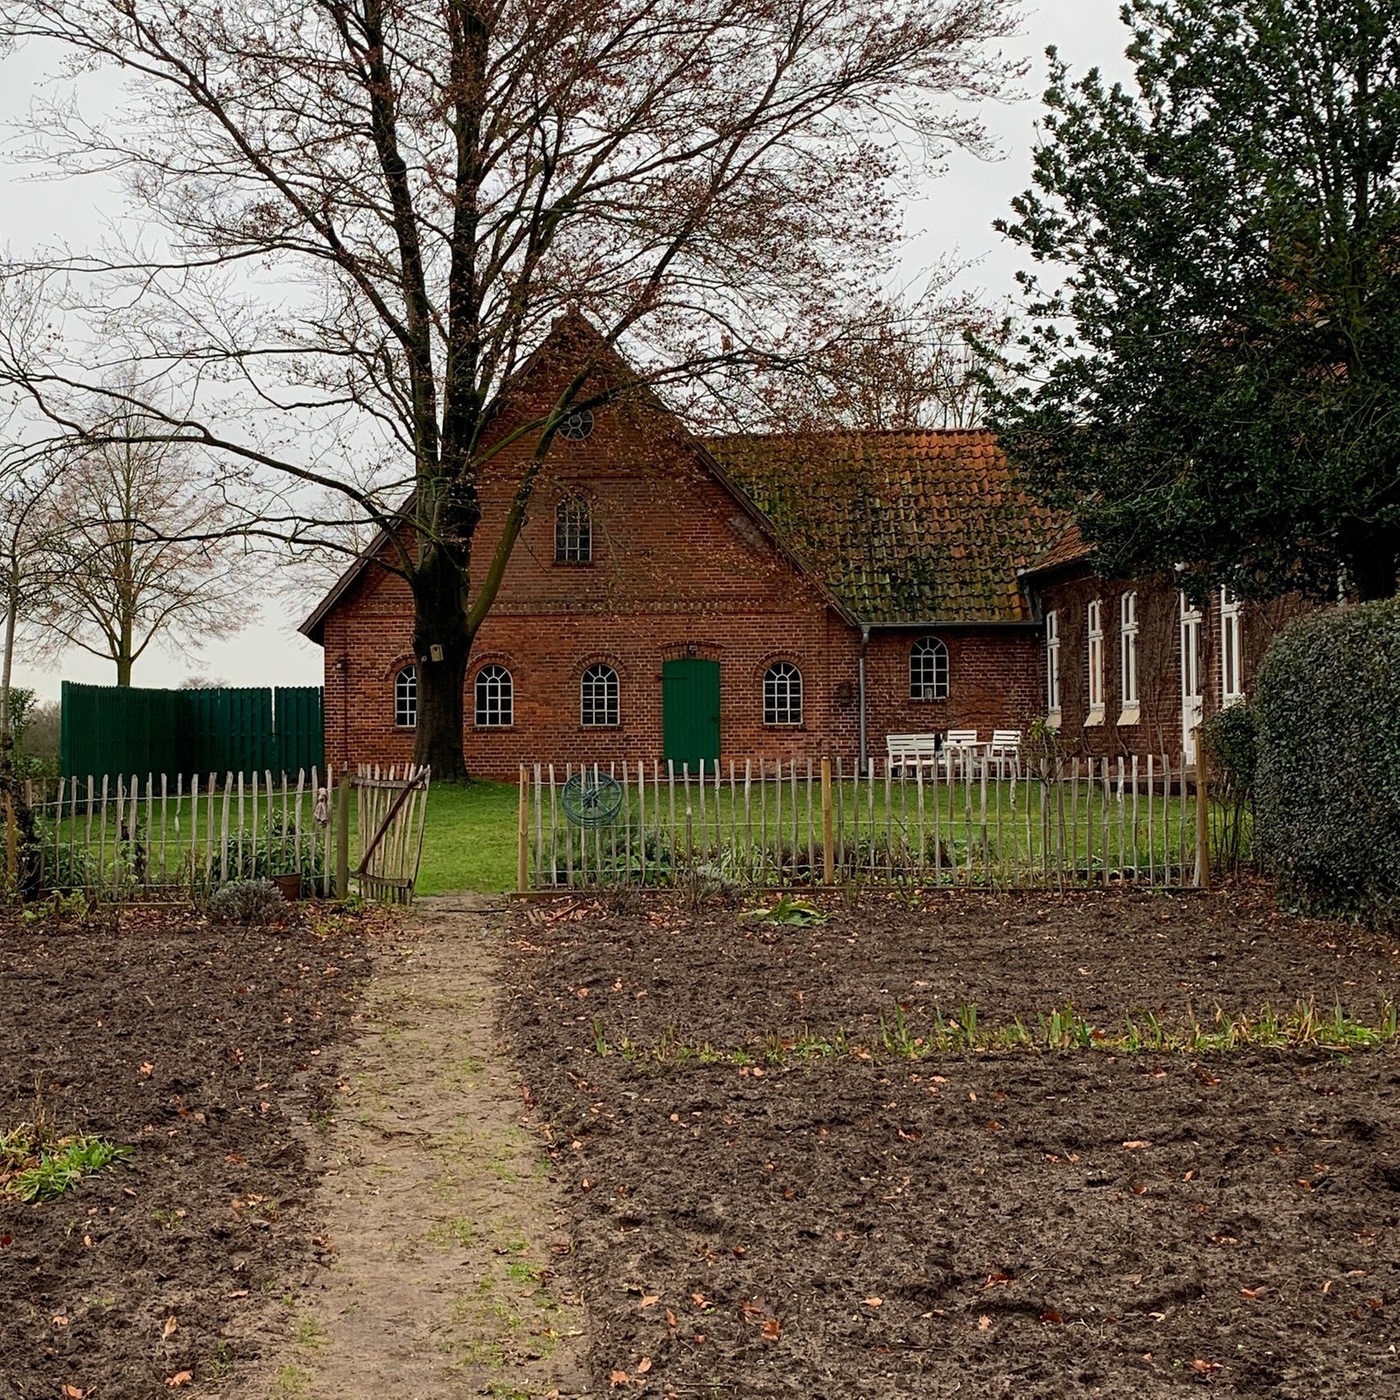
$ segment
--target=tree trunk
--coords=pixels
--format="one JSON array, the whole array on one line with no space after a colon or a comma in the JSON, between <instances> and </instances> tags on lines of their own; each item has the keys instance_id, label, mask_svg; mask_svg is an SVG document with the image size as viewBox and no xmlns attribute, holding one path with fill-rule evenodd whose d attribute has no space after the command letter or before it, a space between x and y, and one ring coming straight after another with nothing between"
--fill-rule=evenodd
<instances>
[{"instance_id":1,"label":"tree trunk","mask_svg":"<svg viewBox=\"0 0 1400 1400\"><path fill-rule=\"evenodd\" d=\"M415 604L413 643L417 670L417 710L414 763L431 766L434 781L463 781L468 777L464 754L464 686L473 636L467 625L463 602L465 579L451 551L435 547L421 563L411 580Z\"/></svg>"},{"instance_id":2,"label":"tree trunk","mask_svg":"<svg viewBox=\"0 0 1400 1400\"><path fill-rule=\"evenodd\" d=\"M130 687L133 663L132 656L132 624L129 617L123 617L120 622L117 653L114 658L116 666L116 684L120 687Z\"/></svg>"}]
</instances>

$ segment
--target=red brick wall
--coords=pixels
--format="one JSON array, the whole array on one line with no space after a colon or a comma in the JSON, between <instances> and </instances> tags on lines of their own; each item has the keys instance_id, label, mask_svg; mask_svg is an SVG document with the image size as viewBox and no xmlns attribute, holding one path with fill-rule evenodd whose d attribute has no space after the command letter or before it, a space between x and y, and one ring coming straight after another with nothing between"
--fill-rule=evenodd
<instances>
[{"instance_id":1,"label":"red brick wall","mask_svg":"<svg viewBox=\"0 0 1400 1400\"><path fill-rule=\"evenodd\" d=\"M1081 568L1042 584L1037 590L1043 613L1055 611L1059 620L1060 656L1061 737L1067 753L1100 756L1157 753L1179 758L1182 748L1181 608L1175 580L1166 574L1139 581L1103 580ZM1309 606L1295 596L1266 604L1244 603L1241 614L1242 674L1246 698L1269 643L1284 624ZM1139 720L1134 724L1118 724L1122 709L1120 646L1120 597L1128 589L1137 592ZM1204 718L1220 710L1222 693L1220 596L1218 589L1202 612L1200 658ZM1102 725L1088 725L1088 604L1096 598L1103 602L1105 715ZM1036 713L1044 715L1047 703L1042 638Z\"/></svg>"},{"instance_id":2,"label":"red brick wall","mask_svg":"<svg viewBox=\"0 0 1400 1400\"><path fill-rule=\"evenodd\" d=\"M468 674L465 744L468 770L482 776L514 778L520 762L651 761L662 757L661 666L666 659L694 654L720 663L722 759L833 756L854 760L858 747L858 635L714 477L670 417L646 405L618 404L597 412L595 430L582 443L556 442L536 488L531 514L508 565L499 599L475 642ZM867 654L868 751L883 756L886 732L1022 726L1038 709L1040 650L1033 628L941 631L950 655L950 699L925 703L909 700L909 647L921 632L874 633ZM327 755L332 762L404 763L412 756L413 731L394 727L394 680L399 669L410 662L411 608L407 586L397 578L370 568L324 621ZM474 568L483 572L531 438L486 468ZM763 724L762 683L766 667L778 660L794 663L804 675L803 725L776 728ZM579 566L554 563L554 506L567 493L589 502L593 531L593 563ZM620 724L608 730L581 727L579 677L594 662L606 662L619 672ZM481 666L495 663L512 672L515 722L509 727L477 728L473 721L474 678Z\"/></svg>"}]
</instances>

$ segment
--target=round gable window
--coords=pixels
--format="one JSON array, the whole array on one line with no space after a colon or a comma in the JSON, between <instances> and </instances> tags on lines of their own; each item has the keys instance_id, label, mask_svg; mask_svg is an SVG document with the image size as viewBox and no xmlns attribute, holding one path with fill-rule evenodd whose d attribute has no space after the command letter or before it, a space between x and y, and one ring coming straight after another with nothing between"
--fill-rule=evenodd
<instances>
[{"instance_id":1,"label":"round gable window","mask_svg":"<svg viewBox=\"0 0 1400 1400\"><path fill-rule=\"evenodd\" d=\"M557 431L562 438L571 441L581 441L590 435L594 426L594 416L591 410L584 408L572 411L560 421Z\"/></svg>"}]
</instances>

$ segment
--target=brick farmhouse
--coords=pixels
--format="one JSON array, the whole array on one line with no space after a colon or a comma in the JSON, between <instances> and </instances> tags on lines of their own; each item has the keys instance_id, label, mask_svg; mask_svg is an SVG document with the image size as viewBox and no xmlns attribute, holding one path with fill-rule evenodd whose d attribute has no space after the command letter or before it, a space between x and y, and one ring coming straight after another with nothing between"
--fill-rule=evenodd
<instances>
[{"instance_id":1,"label":"brick farmhouse","mask_svg":"<svg viewBox=\"0 0 1400 1400\"><path fill-rule=\"evenodd\" d=\"M887 734L1023 728L1048 710L1074 748L1088 752L1182 752L1183 726L1182 643L1195 646L1196 675L1202 675L1215 618L1185 625L1169 578L1132 585L1094 578L1075 533L1019 489L990 433L972 430L861 432L701 440L649 393L631 392L568 420L552 445L494 607L475 640L467 680L464 745L469 772L510 779L521 764L672 760L677 763L884 755ZM412 653L412 603L405 581L383 567L391 543L381 537L350 567L300 628L324 649L327 760L405 764L413 754L418 669L433 662ZM633 377L578 317L564 319L519 376L484 445L504 443L485 477L474 558L488 559L534 439L509 435L547 409L584 353L593 357L589 394ZM1233 697L1276 619L1252 609L1227 611L1225 627L1245 626L1233 690L1202 695L1209 708ZM1132 597L1138 707L1124 705L1126 598Z\"/></svg>"}]
</instances>

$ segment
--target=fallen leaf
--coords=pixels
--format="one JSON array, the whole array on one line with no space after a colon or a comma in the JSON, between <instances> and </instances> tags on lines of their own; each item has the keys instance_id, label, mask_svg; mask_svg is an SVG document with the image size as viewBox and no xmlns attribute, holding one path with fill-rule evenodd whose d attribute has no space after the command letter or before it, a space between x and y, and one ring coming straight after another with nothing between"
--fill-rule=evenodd
<instances>
[{"instance_id":1,"label":"fallen leaf","mask_svg":"<svg viewBox=\"0 0 1400 1400\"><path fill-rule=\"evenodd\" d=\"M665 1313L666 1321L669 1328L675 1329L677 1325L677 1318L673 1311L668 1308Z\"/></svg>"},{"instance_id":2,"label":"fallen leaf","mask_svg":"<svg viewBox=\"0 0 1400 1400\"><path fill-rule=\"evenodd\" d=\"M769 1318L764 1321L761 1328L761 1335L764 1340L774 1341L780 1337L781 1326L778 1318Z\"/></svg>"},{"instance_id":3,"label":"fallen leaf","mask_svg":"<svg viewBox=\"0 0 1400 1400\"><path fill-rule=\"evenodd\" d=\"M1189 1363L1190 1369L1199 1374L1210 1374L1222 1369L1222 1363L1196 1358Z\"/></svg>"},{"instance_id":4,"label":"fallen leaf","mask_svg":"<svg viewBox=\"0 0 1400 1400\"><path fill-rule=\"evenodd\" d=\"M1153 1144L1148 1140L1135 1140L1124 1141L1122 1145L1124 1150L1136 1150L1148 1148Z\"/></svg>"},{"instance_id":5,"label":"fallen leaf","mask_svg":"<svg viewBox=\"0 0 1400 1400\"><path fill-rule=\"evenodd\" d=\"M641 1300L639 1304L639 1308L644 1309L654 1306L659 1302L659 1295L646 1295Z\"/></svg>"},{"instance_id":6,"label":"fallen leaf","mask_svg":"<svg viewBox=\"0 0 1400 1400\"><path fill-rule=\"evenodd\" d=\"M1000 1287L1008 1285L1012 1281L1011 1277L1003 1271L999 1270L988 1276L987 1282L983 1285L983 1291L995 1287Z\"/></svg>"},{"instance_id":7,"label":"fallen leaf","mask_svg":"<svg viewBox=\"0 0 1400 1400\"><path fill-rule=\"evenodd\" d=\"M978 1330L987 1331L992 1327L992 1318L987 1315L981 1315L978 1320L977 1326Z\"/></svg>"},{"instance_id":8,"label":"fallen leaf","mask_svg":"<svg viewBox=\"0 0 1400 1400\"><path fill-rule=\"evenodd\" d=\"M1245 1298L1251 1300L1257 1300L1269 1291L1268 1285L1262 1285L1255 1288L1249 1288L1245 1287L1241 1288L1241 1295Z\"/></svg>"},{"instance_id":9,"label":"fallen leaf","mask_svg":"<svg viewBox=\"0 0 1400 1400\"><path fill-rule=\"evenodd\" d=\"M746 1301L741 1304L741 1311L745 1316L752 1317L760 1317L764 1315L764 1309L761 1305Z\"/></svg>"},{"instance_id":10,"label":"fallen leaf","mask_svg":"<svg viewBox=\"0 0 1400 1400\"><path fill-rule=\"evenodd\" d=\"M1055 1310L1044 1310L1040 1316L1040 1320L1045 1323L1052 1324L1063 1324L1063 1315Z\"/></svg>"},{"instance_id":11,"label":"fallen leaf","mask_svg":"<svg viewBox=\"0 0 1400 1400\"><path fill-rule=\"evenodd\" d=\"M154 1065L148 1061L140 1065L138 1073L142 1077L149 1077L153 1072Z\"/></svg>"},{"instance_id":12,"label":"fallen leaf","mask_svg":"<svg viewBox=\"0 0 1400 1400\"><path fill-rule=\"evenodd\" d=\"M167 1378L165 1383L169 1387L174 1388L181 1387L190 1383L193 1379L192 1372L186 1370L178 1372Z\"/></svg>"},{"instance_id":13,"label":"fallen leaf","mask_svg":"<svg viewBox=\"0 0 1400 1400\"><path fill-rule=\"evenodd\" d=\"M653 1364L651 1358L647 1357L643 1357L638 1363L636 1369L639 1374L645 1374L650 1370Z\"/></svg>"},{"instance_id":14,"label":"fallen leaf","mask_svg":"<svg viewBox=\"0 0 1400 1400\"><path fill-rule=\"evenodd\" d=\"M877 1308L881 1306L883 1301L881 1297L877 1296L871 1296L864 1299L864 1304L872 1308Z\"/></svg>"},{"instance_id":15,"label":"fallen leaf","mask_svg":"<svg viewBox=\"0 0 1400 1400\"><path fill-rule=\"evenodd\" d=\"M63 1394L70 1400L83 1400L91 1392L68 1384L63 1385Z\"/></svg>"},{"instance_id":16,"label":"fallen leaf","mask_svg":"<svg viewBox=\"0 0 1400 1400\"><path fill-rule=\"evenodd\" d=\"M61 1328L67 1326L71 1319L65 1315L54 1315L52 1318L52 1325Z\"/></svg>"},{"instance_id":17,"label":"fallen leaf","mask_svg":"<svg viewBox=\"0 0 1400 1400\"><path fill-rule=\"evenodd\" d=\"M613 1369L610 1374L610 1384L614 1387L627 1384L630 1378L627 1372L619 1369Z\"/></svg>"},{"instance_id":18,"label":"fallen leaf","mask_svg":"<svg viewBox=\"0 0 1400 1400\"><path fill-rule=\"evenodd\" d=\"M165 1322L162 1332L162 1340L168 1339L177 1329L177 1316L171 1315Z\"/></svg>"},{"instance_id":19,"label":"fallen leaf","mask_svg":"<svg viewBox=\"0 0 1400 1400\"><path fill-rule=\"evenodd\" d=\"M13 1242L13 1236L9 1234L0 1235L0 1248L9 1247Z\"/></svg>"},{"instance_id":20,"label":"fallen leaf","mask_svg":"<svg viewBox=\"0 0 1400 1400\"><path fill-rule=\"evenodd\" d=\"M691 1296L693 1301L700 1307L704 1308L709 1305L707 1300L703 1294L699 1292L694 1292Z\"/></svg>"}]
</instances>

